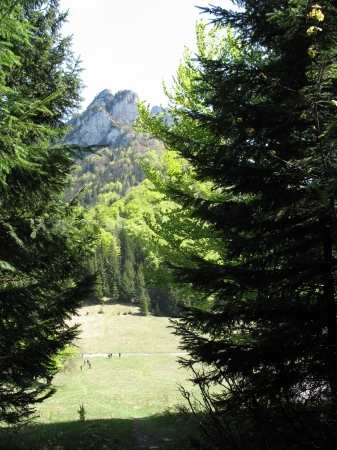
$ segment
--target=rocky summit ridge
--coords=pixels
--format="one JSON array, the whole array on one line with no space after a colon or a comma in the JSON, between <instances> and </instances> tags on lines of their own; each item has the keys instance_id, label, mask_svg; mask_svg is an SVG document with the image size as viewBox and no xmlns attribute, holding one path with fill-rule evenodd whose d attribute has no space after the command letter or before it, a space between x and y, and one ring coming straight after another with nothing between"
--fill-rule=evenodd
<instances>
[{"instance_id":1,"label":"rocky summit ridge","mask_svg":"<svg viewBox=\"0 0 337 450\"><path fill-rule=\"evenodd\" d=\"M127 144L127 125L132 125L135 119L138 115L137 101L139 96L131 90L118 91L114 96L109 89L105 89L97 95L85 111L72 119L69 124L73 128L66 137L66 142L71 144L85 146L100 144L111 148L121 144Z\"/></svg>"}]
</instances>

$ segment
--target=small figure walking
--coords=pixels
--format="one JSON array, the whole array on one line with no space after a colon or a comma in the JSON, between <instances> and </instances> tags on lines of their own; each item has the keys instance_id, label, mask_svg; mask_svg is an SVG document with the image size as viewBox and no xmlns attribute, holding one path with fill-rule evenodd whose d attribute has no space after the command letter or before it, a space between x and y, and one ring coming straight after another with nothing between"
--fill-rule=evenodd
<instances>
[{"instance_id":1,"label":"small figure walking","mask_svg":"<svg viewBox=\"0 0 337 450\"><path fill-rule=\"evenodd\" d=\"M121 353L119 353L119 359L121 357Z\"/></svg>"},{"instance_id":2,"label":"small figure walking","mask_svg":"<svg viewBox=\"0 0 337 450\"><path fill-rule=\"evenodd\" d=\"M87 364L89 364L89 360L87 360Z\"/></svg>"},{"instance_id":3,"label":"small figure walking","mask_svg":"<svg viewBox=\"0 0 337 450\"><path fill-rule=\"evenodd\" d=\"M86 365L86 361L84 359L83 363L84 361L84 365Z\"/></svg>"},{"instance_id":4,"label":"small figure walking","mask_svg":"<svg viewBox=\"0 0 337 450\"><path fill-rule=\"evenodd\" d=\"M81 364L80 369L82 372L82 366Z\"/></svg>"},{"instance_id":5,"label":"small figure walking","mask_svg":"<svg viewBox=\"0 0 337 450\"><path fill-rule=\"evenodd\" d=\"M89 361L89 369L91 369L91 363Z\"/></svg>"}]
</instances>

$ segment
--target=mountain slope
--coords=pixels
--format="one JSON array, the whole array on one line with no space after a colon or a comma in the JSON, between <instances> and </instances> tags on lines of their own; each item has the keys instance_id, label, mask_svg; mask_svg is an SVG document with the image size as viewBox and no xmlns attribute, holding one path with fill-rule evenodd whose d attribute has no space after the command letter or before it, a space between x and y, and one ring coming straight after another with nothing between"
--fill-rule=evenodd
<instances>
[{"instance_id":1,"label":"mountain slope","mask_svg":"<svg viewBox=\"0 0 337 450\"><path fill-rule=\"evenodd\" d=\"M115 300L140 304L142 312L146 314L150 311L157 313L173 314L176 307L176 301L172 292L147 286L146 267L151 251L148 245L148 229L145 218L160 200L151 191L150 182L145 183L145 175L141 167L142 163L158 168L164 151L162 143L134 130L133 123L138 114L137 103L138 95L131 91L121 91L114 95L108 90L104 90L96 96L94 100L84 112L71 120L70 124L73 128L66 138L67 143L84 146L97 144L102 146L98 151L85 154L75 161L75 167L72 174L66 200L71 201L77 194L81 204L88 209L88 214L100 224L102 238L91 261L88 261L88 269L98 274L96 290L91 300L101 302L103 297Z\"/></svg>"},{"instance_id":2,"label":"mountain slope","mask_svg":"<svg viewBox=\"0 0 337 450\"><path fill-rule=\"evenodd\" d=\"M83 113L72 119L69 123L72 129L65 139L67 143L84 146L99 145L103 147L95 153L89 153L78 159L72 177L66 200L70 200L84 188L84 192L80 199L81 204L88 206L95 206L102 189L108 184L119 197L124 196L127 190L141 183L145 177L140 165L143 160L156 160L163 152L163 146L157 141L149 139L146 135L135 132L132 124L138 115L137 103L138 95L130 90L120 91L114 95L107 89L98 94L90 105Z\"/></svg>"}]
</instances>

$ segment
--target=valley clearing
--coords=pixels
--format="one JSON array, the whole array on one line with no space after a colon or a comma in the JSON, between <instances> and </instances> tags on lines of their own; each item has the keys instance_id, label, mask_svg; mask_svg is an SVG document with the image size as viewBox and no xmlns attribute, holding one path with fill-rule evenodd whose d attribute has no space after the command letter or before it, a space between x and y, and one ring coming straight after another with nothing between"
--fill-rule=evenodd
<instances>
[{"instance_id":1,"label":"valley clearing","mask_svg":"<svg viewBox=\"0 0 337 450\"><path fill-rule=\"evenodd\" d=\"M187 356L178 349L179 341L169 327L169 319L165 317L141 316L137 308L119 304L107 304L84 307L80 310L80 315L72 319L71 323L80 323L82 332L76 343L78 350L78 357L73 359L69 370L56 376L52 383L57 389L56 394L38 406L36 424L23 430L17 430L0 434L0 448L32 450L93 450L178 449L193 448L191 435L195 435L196 431L192 422L184 415L178 414L176 405L184 402L177 385L182 385L193 391L193 386L188 381L188 372L178 365L177 356ZM79 420L81 404L85 420Z\"/></svg>"}]
</instances>

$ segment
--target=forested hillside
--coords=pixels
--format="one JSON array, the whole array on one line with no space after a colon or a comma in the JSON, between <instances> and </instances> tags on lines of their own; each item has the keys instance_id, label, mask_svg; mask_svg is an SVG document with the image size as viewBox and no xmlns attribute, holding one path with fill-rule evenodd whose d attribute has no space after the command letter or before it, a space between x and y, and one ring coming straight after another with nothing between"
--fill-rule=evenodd
<instances>
[{"instance_id":1,"label":"forested hillside","mask_svg":"<svg viewBox=\"0 0 337 450\"><path fill-rule=\"evenodd\" d=\"M146 178L142 166L160 169L165 147L158 140L152 139L146 134L135 131L133 121L137 116L137 95L130 91L121 91L114 96L107 90L98 94L87 110L70 121L72 129L64 140L71 144L91 145L98 142L100 146L76 159L75 166L71 176L66 197L68 202L77 196L80 203L86 211L87 216L98 223L101 231L101 239L96 248L95 255L88 263L89 271L97 273L97 282L95 291L91 298L91 302L115 301L132 302L140 305L142 313L147 314L151 311L156 314L174 315L177 311L178 297L166 285L163 289L157 286L150 286L148 273L153 265L153 249L148 238L150 232L146 217L154 213L155 205L159 203L162 196L151 192L152 185Z\"/></svg>"}]
</instances>

